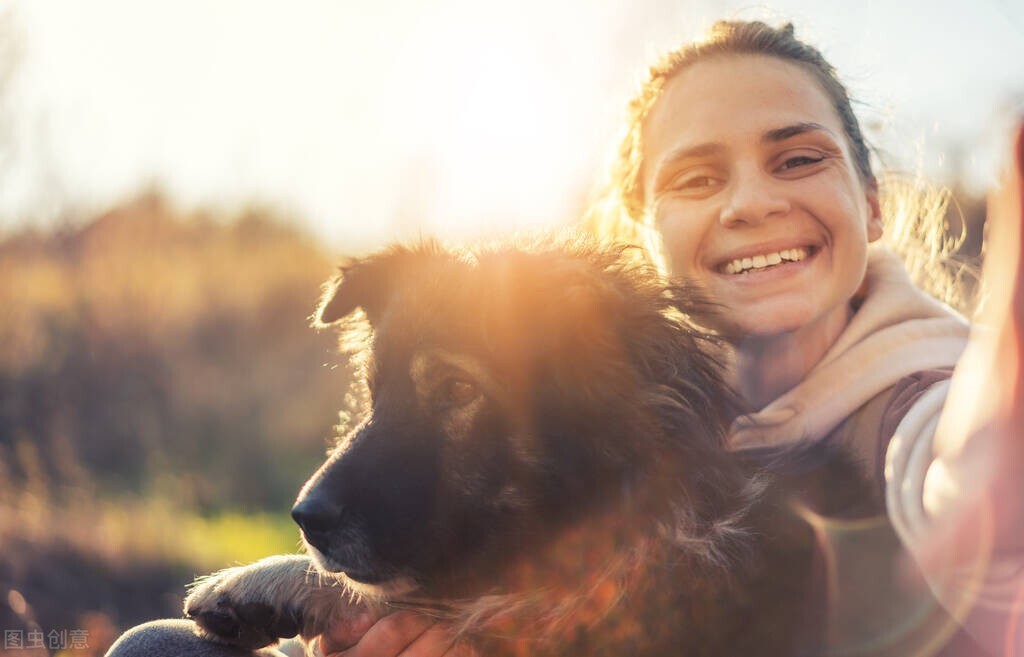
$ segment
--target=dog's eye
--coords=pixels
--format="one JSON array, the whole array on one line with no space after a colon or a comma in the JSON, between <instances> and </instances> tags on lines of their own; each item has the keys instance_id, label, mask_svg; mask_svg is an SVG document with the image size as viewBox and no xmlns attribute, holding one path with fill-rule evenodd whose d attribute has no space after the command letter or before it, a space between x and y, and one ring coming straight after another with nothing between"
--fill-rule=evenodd
<instances>
[{"instance_id":1,"label":"dog's eye","mask_svg":"<svg viewBox=\"0 0 1024 657\"><path fill-rule=\"evenodd\" d=\"M465 379L453 378L449 378L442 385L440 391L440 401L449 406L456 407L465 406L476 399L480 393L476 385Z\"/></svg>"}]
</instances>

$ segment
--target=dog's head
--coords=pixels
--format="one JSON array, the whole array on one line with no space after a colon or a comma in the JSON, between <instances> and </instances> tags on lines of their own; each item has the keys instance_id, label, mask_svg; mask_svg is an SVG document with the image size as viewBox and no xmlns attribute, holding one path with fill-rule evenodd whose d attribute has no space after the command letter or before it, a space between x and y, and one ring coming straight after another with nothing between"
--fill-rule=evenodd
<instances>
[{"instance_id":1,"label":"dog's head","mask_svg":"<svg viewBox=\"0 0 1024 657\"><path fill-rule=\"evenodd\" d=\"M315 320L322 326L338 324L361 309L363 372L371 403L367 419L351 432L304 487L292 512L318 565L385 592L413 588L442 594L479 588L497 569L543 544L552 534L622 500L634 483L662 472L670 458L672 479L687 479L679 467L703 468L692 480L714 480L706 453L720 451L724 391L715 365L699 346L699 336L670 314L675 297L652 271L632 263L618 250L577 242L539 249L502 248L470 252L449 251L432 244L397 248L347 264L328 286Z\"/></svg>"}]
</instances>

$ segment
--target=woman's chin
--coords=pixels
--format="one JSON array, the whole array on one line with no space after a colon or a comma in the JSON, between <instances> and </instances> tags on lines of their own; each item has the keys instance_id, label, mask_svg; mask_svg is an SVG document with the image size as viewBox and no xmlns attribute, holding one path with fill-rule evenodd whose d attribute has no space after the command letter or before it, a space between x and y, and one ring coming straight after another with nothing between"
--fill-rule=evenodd
<instances>
[{"instance_id":1,"label":"woman's chin","mask_svg":"<svg viewBox=\"0 0 1024 657\"><path fill-rule=\"evenodd\" d=\"M741 317L723 317L719 326L714 327L733 344L738 346L745 341L755 341L768 340L798 333L805 326L809 323L804 318L793 312L768 313L761 311L746 313Z\"/></svg>"}]
</instances>

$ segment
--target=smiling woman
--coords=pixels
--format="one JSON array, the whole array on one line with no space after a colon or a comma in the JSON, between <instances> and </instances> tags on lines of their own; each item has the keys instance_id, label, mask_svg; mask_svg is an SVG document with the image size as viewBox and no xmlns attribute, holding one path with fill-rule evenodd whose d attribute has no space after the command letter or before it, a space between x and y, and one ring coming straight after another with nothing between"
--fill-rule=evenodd
<instances>
[{"instance_id":1,"label":"smiling woman","mask_svg":"<svg viewBox=\"0 0 1024 657\"><path fill-rule=\"evenodd\" d=\"M739 356L752 359L736 383L757 409L798 383L834 344L854 313L849 300L862 298L869 244L884 237L898 252L915 254L915 279L949 303L958 301L958 287L947 263L949 241L943 238L944 196L901 203L898 212L881 212L898 204L886 200L872 169L869 149L847 93L830 64L816 50L794 38L791 25L777 31L758 22L734 23L718 23L705 41L688 44L662 58L630 106L629 127L613 169L610 190L591 218L597 229L621 239L640 238L651 246L651 257L667 271L703 288L719 305L720 312L702 321L743 345Z\"/></svg>"},{"instance_id":2,"label":"smiling woman","mask_svg":"<svg viewBox=\"0 0 1024 657\"><path fill-rule=\"evenodd\" d=\"M730 432L732 448L773 461L791 449L818 446L855 456L877 488L874 510L901 540L874 544L862 534L854 557L839 559L838 544L822 533L834 594L827 614L833 648L866 650L866 636L884 636L883 654L932 654L952 638L953 654L978 654L962 627L996 654L1007 646L1024 648L1019 597L1024 591L1020 529L1020 509L999 499L1014 469L1024 466L1005 423L1011 408L936 439L936 427L950 386L949 377L967 342L968 326L960 316L913 285L901 260L877 244L888 231L898 246L945 257L942 224L934 220L943 206L941 196L919 197L933 206L885 201L873 172L868 148L845 88L820 52L796 38L791 24L776 29L760 22L717 22L706 40L684 45L661 60L631 105L630 125L613 172L611 189L593 217L598 228L614 235L647 236L654 258L671 274L701 287L716 304L712 313L696 313L696 320L723 333L735 349L734 385L754 411L737 419ZM907 581L891 581L871 594L849 577L856 562L868 558L876 571L906 574L913 558L935 596L959 623L905 644L916 633L909 609L879 613L869 607L907 595ZM792 500L824 532L832 516L867 521L874 514L822 506L833 492L827 489ZM944 300L955 300L956 281L940 263L906 259ZM961 382L951 406L960 411L984 399ZM1007 290L1022 284L1012 257L998 271ZM999 519L979 532L965 507ZM999 311L988 315L1008 334L1021 329ZM992 352L983 333L972 337L975 353ZM1012 365L1004 379L1011 390L1020 385ZM1019 455L1010 468L998 461L999 453ZM850 595L869 601L866 607L850 601ZM985 394L1000 398L999 383ZM1011 229L1022 218L1008 215ZM1020 353L1005 352L1011 364Z\"/></svg>"}]
</instances>

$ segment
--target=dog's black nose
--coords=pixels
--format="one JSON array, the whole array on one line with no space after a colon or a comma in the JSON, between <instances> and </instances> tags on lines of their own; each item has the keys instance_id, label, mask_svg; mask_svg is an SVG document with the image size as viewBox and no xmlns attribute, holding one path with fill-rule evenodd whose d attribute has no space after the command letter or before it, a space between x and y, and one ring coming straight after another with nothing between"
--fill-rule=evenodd
<instances>
[{"instance_id":1,"label":"dog's black nose","mask_svg":"<svg viewBox=\"0 0 1024 657\"><path fill-rule=\"evenodd\" d=\"M341 507L320 498L310 496L303 499L294 506L291 512L292 518L306 533L324 533L339 527L341 520Z\"/></svg>"}]
</instances>

